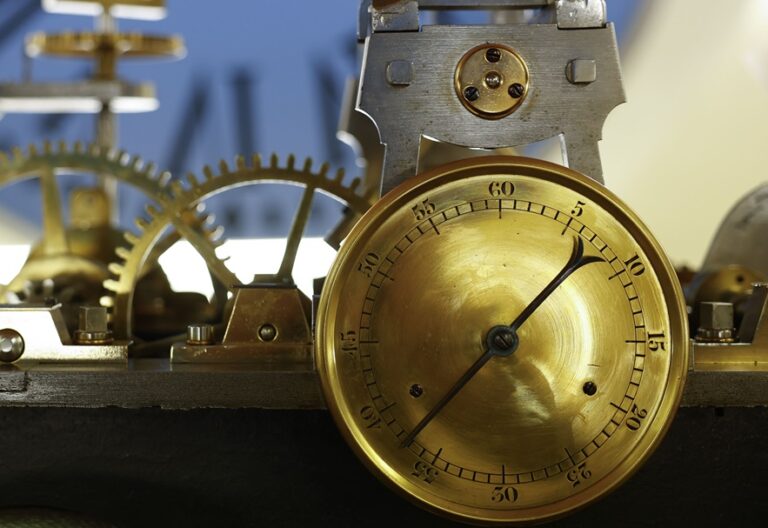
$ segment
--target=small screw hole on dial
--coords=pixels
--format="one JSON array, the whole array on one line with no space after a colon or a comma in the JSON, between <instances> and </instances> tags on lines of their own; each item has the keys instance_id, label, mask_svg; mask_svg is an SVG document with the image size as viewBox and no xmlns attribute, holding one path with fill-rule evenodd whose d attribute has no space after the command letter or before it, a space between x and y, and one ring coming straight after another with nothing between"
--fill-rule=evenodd
<instances>
[{"instance_id":1,"label":"small screw hole on dial","mask_svg":"<svg viewBox=\"0 0 768 528\"><path fill-rule=\"evenodd\" d=\"M741 284L742 283L743 283L745 279L743 275L738 275L736 278L736 282Z\"/></svg>"},{"instance_id":2,"label":"small screw hole on dial","mask_svg":"<svg viewBox=\"0 0 768 528\"><path fill-rule=\"evenodd\" d=\"M597 387L595 383L591 381L587 381L583 386L583 391L586 395L591 396L593 396L597 391Z\"/></svg>"},{"instance_id":3,"label":"small screw hole on dial","mask_svg":"<svg viewBox=\"0 0 768 528\"><path fill-rule=\"evenodd\" d=\"M423 387L419 384L414 384L409 388L409 393L412 397L416 398L420 397L423 393L424 392Z\"/></svg>"}]
</instances>

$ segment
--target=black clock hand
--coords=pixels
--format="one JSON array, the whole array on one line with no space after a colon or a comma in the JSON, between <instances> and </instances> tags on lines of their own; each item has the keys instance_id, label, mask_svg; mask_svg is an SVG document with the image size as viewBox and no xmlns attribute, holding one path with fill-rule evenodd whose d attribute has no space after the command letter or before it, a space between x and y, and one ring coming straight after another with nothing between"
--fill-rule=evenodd
<instances>
[{"instance_id":1,"label":"black clock hand","mask_svg":"<svg viewBox=\"0 0 768 528\"><path fill-rule=\"evenodd\" d=\"M585 256L583 242L579 236L574 238L574 245L572 253L569 260L560 272L519 315L509 326L514 332L522 326L522 325L534 312L569 276L580 268L590 263L604 261L603 257L591 256Z\"/></svg>"},{"instance_id":2,"label":"black clock hand","mask_svg":"<svg viewBox=\"0 0 768 528\"><path fill-rule=\"evenodd\" d=\"M534 312L570 275L583 266L594 262L605 261L600 257L584 255L583 240L579 237L575 237L573 251L568 261L563 268L534 299L509 326L495 326L488 333L486 339L486 350L422 419L411 431L401 443L401 447L407 447L412 444L415 438L443 408L493 356L509 356L516 350L519 341L516 332Z\"/></svg>"}]
</instances>

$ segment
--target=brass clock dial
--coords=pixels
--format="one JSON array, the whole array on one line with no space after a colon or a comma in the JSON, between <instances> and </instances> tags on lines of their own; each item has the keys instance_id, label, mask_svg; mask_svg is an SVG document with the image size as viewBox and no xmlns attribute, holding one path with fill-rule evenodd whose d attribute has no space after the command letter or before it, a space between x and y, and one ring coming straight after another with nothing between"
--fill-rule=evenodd
<instances>
[{"instance_id":1,"label":"brass clock dial","mask_svg":"<svg viewBox=\"0 0 768 528\"><path fill-rule=\"evenodd\" d=\"M660 441L677 408L687 367L688 337L683 297L666 257L640 220L604 187L569 169L533 159L492 156L449 165L407 181L378 202L352 231L328 277L318 312L316 358L328 406L353 449L377 475L426 507L464 521L487 523L525 522L564 514L597 498L621 483L643 462Z\"/></svg>"}]
</instances>

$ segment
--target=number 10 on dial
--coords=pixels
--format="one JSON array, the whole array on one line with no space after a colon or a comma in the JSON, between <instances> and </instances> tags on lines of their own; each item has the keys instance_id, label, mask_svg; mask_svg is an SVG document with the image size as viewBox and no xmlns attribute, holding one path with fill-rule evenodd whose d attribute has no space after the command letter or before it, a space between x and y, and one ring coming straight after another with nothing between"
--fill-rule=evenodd
<instances>
[{"instance_id":1,"label":"number 10 on dial","mask_svg":"<svg viewBox=\"0 0 768 528\"><path fill-rule=\"evenodd\" d=\"M629 477L659 443L679 402L687 364L688 344L684 302L672 268L647 229L626 205L597 183L567 168L527 158L491 157L450 164L410 180L387 195L364 216L346 241L327 279L318 312L316 360L328 406L350 445L376 475L423 507L457 519L488 524L526 522L562 515L597 499Z\"/></svg>"}]
</instances>

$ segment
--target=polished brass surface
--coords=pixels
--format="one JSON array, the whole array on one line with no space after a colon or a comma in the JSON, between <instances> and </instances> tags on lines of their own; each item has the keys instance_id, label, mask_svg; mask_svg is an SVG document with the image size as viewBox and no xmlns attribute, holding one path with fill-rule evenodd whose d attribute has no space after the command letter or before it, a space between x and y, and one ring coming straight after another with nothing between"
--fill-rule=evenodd
<instances>
[{"instance_id":1,"label":"polished brass surface","mask_svg":"<svg viewBox=\"0 0 768 528\"><path fill-rule=\"evenodd\" d=\"M210 197L227 190L260 183L281 183L303 187L304 192L286 243L286 249L278 273L262 276L255 276L250 285L293 285L292 272L298 246L304 231L313 199L319 194L324 194L344 203L354 217L367 210L373 199L373 195L358 193L360 181L355 179L349 184L343 183L344 173L341 169L333 175L328 174L328 165L323 163L318 172L313 172L311 159L307 159L302 168L295 167L295 157L289 156L284 167L280 166L277 156L271 156L269 163L263 167L260 156L253 155L250 166L243 157L238 157L232 169L223 160L219 165L217 174L211 167L206 166L200 179L190 173L185 186L180 180L172 183L170 196L158 200L162 208L147 207L148 220L137 219L138 234L125 233L129 248L120 248L117 254L119 260L110 267L113 276L103 284L112 294L103 301L111 307L113 316L113 329L117 337L127 339L133 335L134 295L138 296L137 281L156 246L167 229L171 226L182 237L189 241L195 250L203 257L217 284L223 287L224 292L242 284L215 254L219 234L216 229L204 226L200 231L192 227L198 206ZM185 325L194 321L182 321Z\"/></svg>"},{"instance_id":2,"label":"polished brass surface","mask_svg":"<svg viewBox=\"0 0 768 528\"><path fill-rule=\"evenodd\" d=\"M67 32L57 34L35 33L27 37L25 50L29 56L47 55L65 57L88 58L96 58L101 54L110 53L115 56L134 57L165 57L182 58L186 52L183 39L178 36L163 36L147 35L136 33L104 33L82 32Z\"/></svg>"},{"instance_id":3,"label":"polished brass surface","mask_svg":"<svg viewBox=\"0 0 768 528\"><path fill-rule=\"evenodd\" d=\"M679 403L688 362L688 334L685 308L674 272L657 243L635 215L603 186L567 168L528 158L489 157L448 165L407 181L376 204L352 231L326 281L319 307L316 331L316 361L328 407L354 450L379 477L425 507L465 521L485 523L528 522L565 514L598 498L629 477L659 444Z\"/></svg>"},{"instance_id":4,"label":"polished brass surface","mask_svg":"<svg viewBox=\"0 0 768 528\"><path fill-rule=\"evenodd\" d=\"M503 45L487 43L476 47L468 51L462 58L456 68L454 83L457 97L468 110L481 117L489 119L497 119L507 116L521 104L528 93L529 75L525 62L513 49Z\"/></svg>"},{"instance_id":5,"label":"polished brass surface","mask_svg":"<svg viewBox=\"0 0 768 528\"><path fill-rule=\"evenodd\" d=\"M268 363L276 361L286 362L295 361L306 363L312 360L312 335L310 326L311 304L304 294L294 286L248 286L235 288L233 306L223 339L218 343L191 343L188 338L187 343L174 343L171 352L172 362L227 363Z\"/></svg>"}]
</instances>

